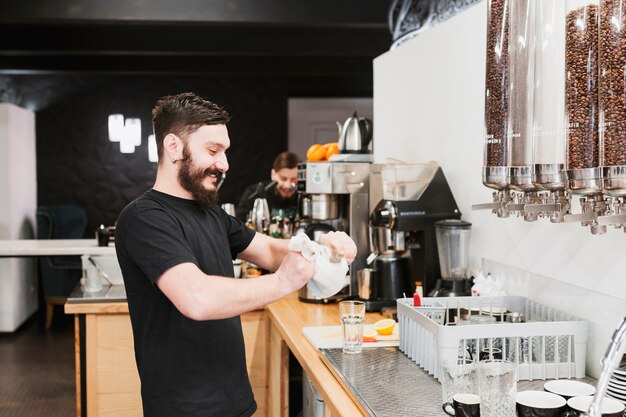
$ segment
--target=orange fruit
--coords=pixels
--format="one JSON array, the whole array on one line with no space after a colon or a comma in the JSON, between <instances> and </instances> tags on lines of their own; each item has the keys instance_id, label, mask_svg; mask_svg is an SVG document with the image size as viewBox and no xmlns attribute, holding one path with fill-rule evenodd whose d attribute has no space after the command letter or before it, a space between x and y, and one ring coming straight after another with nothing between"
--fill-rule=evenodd
<instances>
[{"instance_id":1,"label":"orange fruit","mask_svg":"<svg viewBox=\"0 0 626 417\"><path fill-rule=\"evenodd\" d=\"M362 337L364 342L376 342L378 333L374 330L369 328L364 328L363 331Z\"/></svg>"},{"instance_id":2,"label":"orange fruit","mask_svg":"<svg viewBox=\"0 0 626 417\"><path fill-rule=\"evenodd\" d=\"M375 331L379 334L384 335L388 335L392 334L394 327L396 323L395 320L391 319L384 319L375 323L373 327Z\"/></svg>"},{"instance_id":3,"label":"orange fruit","mask_svg":"<svg viewBox=\"0 0 626 417\"><path fill-rule=\"evenodd\" d=\"M318 144L313 144L307 151L307 159L310 161L320 161L324 159L325 159L325 155L326 151L325 149L322 145Z\"/></svg>"},{"instance_id":4,"label":"orange fruit","mask_svg":"<svg viewBox=\"0 0 626 417\"><path fill-rule=\"evenodd\" d=\"M337 142L333 142L325 145L324 145L326 149L325 158L328 160L332 156L339 153L338 143Z\"/></svg>"}]
</instances>

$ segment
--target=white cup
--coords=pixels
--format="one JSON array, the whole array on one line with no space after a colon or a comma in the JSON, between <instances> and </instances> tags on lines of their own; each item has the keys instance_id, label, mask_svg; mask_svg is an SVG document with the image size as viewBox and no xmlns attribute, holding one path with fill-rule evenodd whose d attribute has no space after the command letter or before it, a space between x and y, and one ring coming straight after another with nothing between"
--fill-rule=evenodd
<instances>
[{"instance_id":1,"label":"white cup","mask_svg":"<svg viewBox=\"0 0 626 417\"><path fill-rule=\"evenodd\" d=\"M242 260L238 259L234 260L233 261L234 278L239 278L241 277L242 269Z\"/></svg>"}]
</instances>

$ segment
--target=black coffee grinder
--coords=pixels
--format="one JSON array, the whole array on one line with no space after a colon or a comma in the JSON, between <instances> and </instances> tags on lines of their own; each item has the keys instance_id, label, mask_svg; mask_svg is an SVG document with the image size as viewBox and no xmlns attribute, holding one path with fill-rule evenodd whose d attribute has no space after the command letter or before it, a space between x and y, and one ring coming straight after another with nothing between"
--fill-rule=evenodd
<instances>
[{"instance_id":1,"label":"black coffee grinder","mask_svg":"<svg viewBox=\"0 0 626 417\"><path fill-rule=\"evenodd\" d=\"M396 306L396 300L404 296L411 297L417 281L422 282L424 294L428 294L435 289L437 283L441 278L435 230L435 223L440 220L449 219L459 219L461 215L441 167L437 167L432 179L418 198L410 200L397 200L381 199L370 214L370 229L375 231L369 235L379 238L370 243L370 247L376 256L370 264L372 271L369 296L365 299L367 311L379 311L382 307Z\"/></svg>"},{"instance_id":2,"label":"black coffee grinder","mask_svg":"<svg viewBox=\"0 0 626 417\"><path fill-rule=\"evenodd\" d=\"M435 222L435 227L438 252L442 278L437 281L434 291L428 295L436 297L461 296L466 296L470 295L471 289L471 280L467 278L469 261L469 246L471 227L471 223L462 220L454 219L448 219Z\"/></svg>"}]
</instances>

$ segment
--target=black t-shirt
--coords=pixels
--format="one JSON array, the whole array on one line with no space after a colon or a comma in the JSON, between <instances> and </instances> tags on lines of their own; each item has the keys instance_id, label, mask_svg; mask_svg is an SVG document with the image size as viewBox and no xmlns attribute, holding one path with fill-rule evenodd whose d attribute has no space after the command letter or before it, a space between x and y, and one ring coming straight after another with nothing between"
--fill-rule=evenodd
<instances>
[{"instance_id":1,"label":"black t-shirt","mask_svg":"<svg viewBox=\"0 0 626 417\"><path fill-rule=\"evenodd\" d=\"M292 197L285 199L278 195L276 191L276 187L272 187L271 189L264 193L270 212L270 217L280 216L282 218L288 218L293 221L295 217L297 206L297 196L295 193ZM236 208L236 217L245 222L249 213L252 209L257 196L252 197L257 190L258 184L254 184L249 186L245 189L239 202ZM262 187L269 185L271 181L267 180L267 181L262 182Z\"/></svg>"},{"instance_id":2,"label":"black t-shirt","mask_svg":"<svg viewBox=\"0 0 626 417\"><path fill-rule=\"evenodd\" d=\"M240 317L218 320L194 321L184 316L159 289L154 282L168 269L179 264L189 262L196 264L205 274L233 277L232 260L249 245L255 233L237 219L228 215L216 205L206 210L194 201L179 198L150 189L130 204L122 211L116 225L116 250L125 285L134 337L135 353L140 378L144 417L203 416L252 416L256 408L247 373L243 338Z\"/></svg>"}]
</instances>

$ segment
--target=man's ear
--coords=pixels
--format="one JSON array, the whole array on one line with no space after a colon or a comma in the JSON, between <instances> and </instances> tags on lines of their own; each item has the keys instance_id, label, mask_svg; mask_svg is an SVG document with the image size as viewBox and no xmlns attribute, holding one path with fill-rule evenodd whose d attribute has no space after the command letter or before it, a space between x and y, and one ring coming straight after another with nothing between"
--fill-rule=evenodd
<instances>
[{"instance_id":1,"label":"man's ear","mask_svg":"<svg viewBox=\"0 0 626 417\"><path fill-rule=\"evenodd\" d=\"M272 169L271 172L271 180L274 181L278 181L278 175L275 169Z\"/></svg>"},{"instance_id":2,"label":"man's ear","mask_svg":"<svg viewBox=\"0 0 626 417\"><path fill-rule=\"evenodd\" d=\"M166 159L170 159L173 163L182 158L182 151L183 145L181 140L176 134L170 133L166 135L163 141L164 151Z\"/></svg>"}]
</instances>

